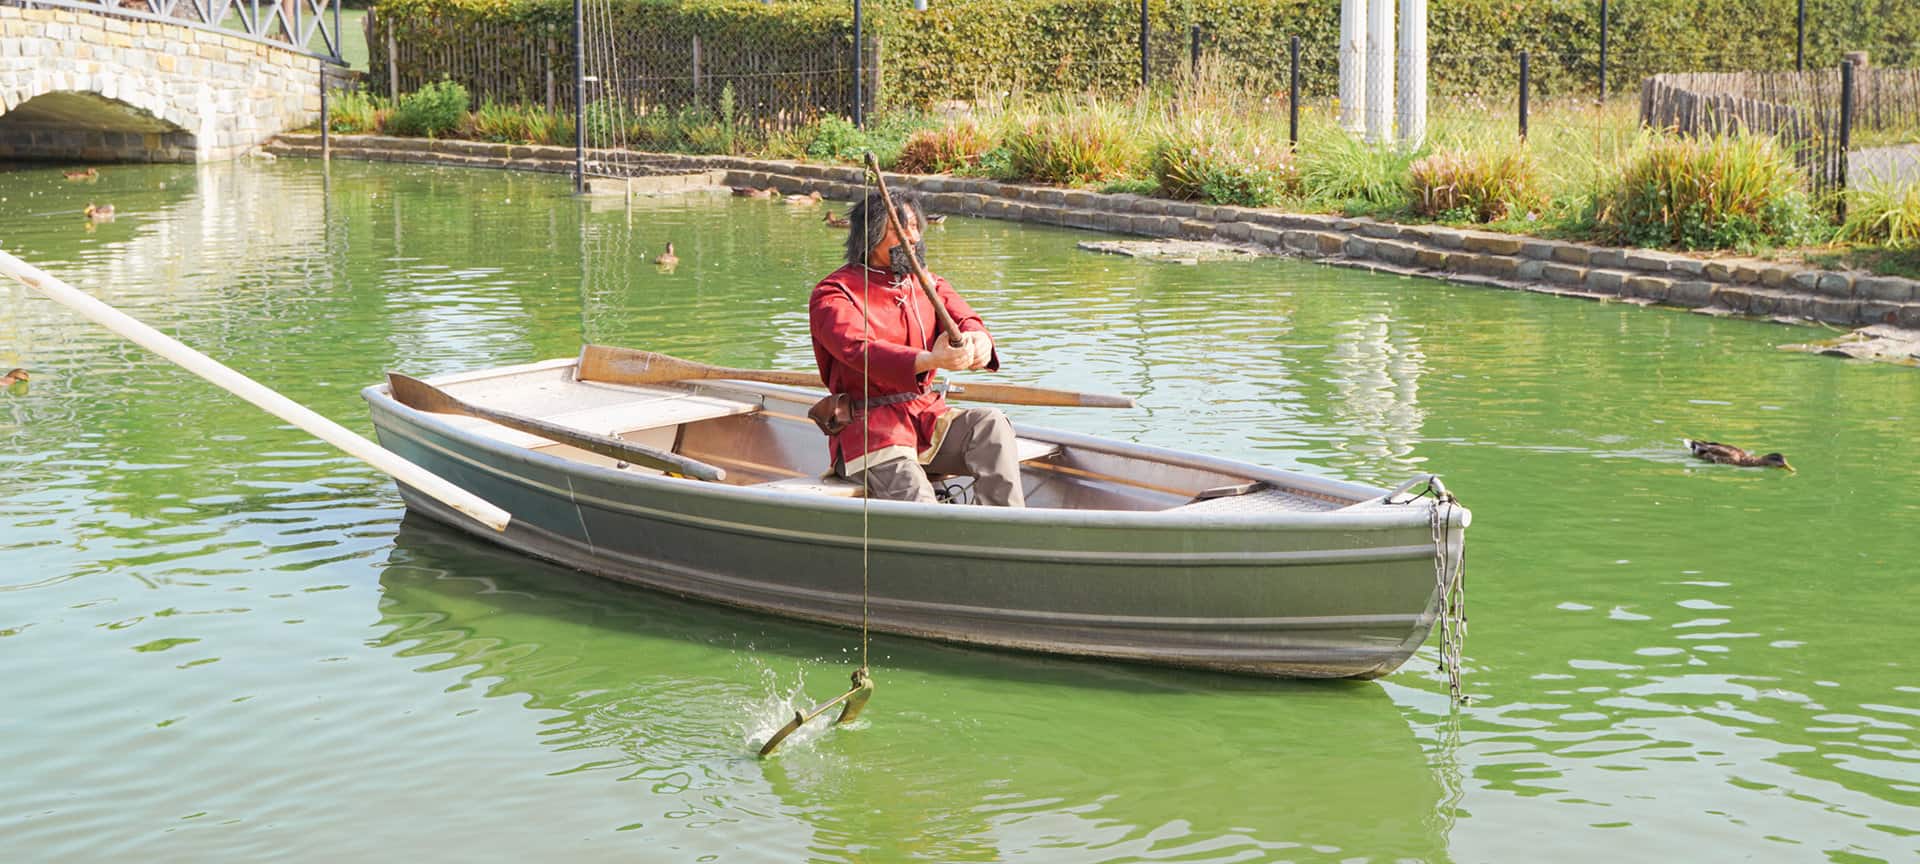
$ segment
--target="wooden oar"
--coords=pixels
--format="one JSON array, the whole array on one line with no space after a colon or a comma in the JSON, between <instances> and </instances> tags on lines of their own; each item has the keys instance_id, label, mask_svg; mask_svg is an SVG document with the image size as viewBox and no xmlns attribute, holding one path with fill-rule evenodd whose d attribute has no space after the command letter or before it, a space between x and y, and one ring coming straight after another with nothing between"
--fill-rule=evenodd
<instances>
[{"instance_id":1,"label":"wooden oar","mask_svg":"<svg viewBox=\"0 0 1920 864\"><path fill-rule=\"evenodd\" d=\"M839 725L852 721L864 708L874 689L874 683L865 667L861 667L852 674L852 689L804 713L796 711L794 719L773 734L759 752L760 757L768 756L788 737L800 728L835 705L845 702L845 706L833 725Z\"/></svg>"},{"instance_id":2,"label":"wooden oar","mask_svg":"<svg viewBox=\"0 0 1920 864\"><path fill-rule=\"evenodd\" d=\"M893 254L905 254L913 275L933 306L938 322L952 345L959 346L964 341L961 332L938 296L933 279L920 260L914 246L910 243L883 177L874 153L868 150L865 154L866 168L871 175L882 201L888 222L898 242L893 248Z\"/></svg>"},{"instance_id":3,"label":"wooden oar","mask_svg":"<svg viewBox=\"0 0 1920 864\"><path fill-rule=\"evenodd\" d=\"M761 382L819 389L822 384L817 373L719 367L649 351L587 344L583 348L575 376L580 380L641 386L679 381L719 379ZM1135 408L1135 402L1129 397L1094 394L1004 384L958 383L948 380L947 397L960 400L1021 405L1113 408Z\"/></svg>"},{"instance_id":4,"label":"wooden oar","mask_svg":"<svg viewBox=\"0 0 1920 864\"><path fill-rule=\"evenodd\" d=\"M468 491L379 446L278 393L10 254L0 252L0 272L116 333L378 469L397 480L498 531L504 531L512 517L507 512Z\"/></svg>"},{"instance_id":5,"label":"wooden oar","mask_svg":"<svg viewBox=\"0 0 1920 864\"><path fill-rule=\"evenodd\" d=\"M622 460L697 479L717 482L725 479L726 471L704 462L609 436L573 429L540 419L470 404L426 382L398 373L388 372L390 389L396 400L415 409L429 412L473 416L493 423L615 459Z\"/></svg>"}]
</instances>

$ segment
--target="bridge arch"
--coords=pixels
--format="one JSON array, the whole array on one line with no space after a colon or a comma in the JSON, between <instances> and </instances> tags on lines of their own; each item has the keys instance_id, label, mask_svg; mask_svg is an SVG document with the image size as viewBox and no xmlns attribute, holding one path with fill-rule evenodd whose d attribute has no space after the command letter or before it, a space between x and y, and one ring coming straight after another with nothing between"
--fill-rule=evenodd
<instances>
[{"instance_id":1,"label":"bridge arch","mask_svg":"<svg viewBox=\"0 0 1920 864\"><path fill-rule=\"evenodd\" d=\"M234 35L168 21L132 19L70 8L23 8L0 3L0 158L76 161L210 161L238 156L283 131L317 122L324 58Z\"/></svg>"}]
</instances>

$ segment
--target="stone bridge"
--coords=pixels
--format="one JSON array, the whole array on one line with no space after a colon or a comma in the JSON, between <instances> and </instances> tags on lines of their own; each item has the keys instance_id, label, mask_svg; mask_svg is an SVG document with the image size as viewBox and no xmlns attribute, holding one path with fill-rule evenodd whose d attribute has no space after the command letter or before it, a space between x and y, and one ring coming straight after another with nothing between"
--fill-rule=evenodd
<instances>
[{"instance_id":1,"label":"stone bridge","mask_svg":"<svg viewBox=\"0 0 1920 864\"><path fill-rule=\"evenodd\" d=\"M0 159L194 162L226 159L245 153L281 132L318 122L323 76L340 71L337 0L48 0L0 0Z\"/></svg>"}]
</instances>

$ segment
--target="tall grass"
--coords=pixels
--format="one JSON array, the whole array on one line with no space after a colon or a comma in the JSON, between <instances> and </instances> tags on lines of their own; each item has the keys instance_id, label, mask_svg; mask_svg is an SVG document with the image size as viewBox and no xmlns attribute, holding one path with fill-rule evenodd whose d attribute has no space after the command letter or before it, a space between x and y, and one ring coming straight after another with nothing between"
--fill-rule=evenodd
<instances>
[{"instance_id":1,"label":"tall grass","mask_svg":"<svg viewBox=\"0 0 1920 864\"><path fill-rule=\"evenodd\" d=\"M336 90L328 93L328 120L330 132L346 134L379 134L383 129L391 109L386 99L365 92Z\"/></svg>"},{"instance_id":2,"label":"tall grass","mask_svg":"<svg viewBox=\"0 0 1920 864\"><path fill-rule=\"evenodd\" d=\"M461 128L465 137L476 140L508 143L558 145L571 144L574 139L574 125L571 116L549 112L538 106L496 103L489 100L467 115Z\"/></svg>"},{"instance_id":3,"label":"tall grass","mask_svg":"<svg viewBox=\"0 0 1920 864\"><path fill-rule=\"evenodd\" d=\"M1095 184L1145 174L1148 140L1142 133L1154 127L1150 106L1143 100L1123 101L1086 97L1048 97L1005 117L1000 147L983 157L983 163L997 179L1071 185Z\"/></svg>"},{"instance_id":4,"label":"tall grass","mask_svg":"<svg viewBox=\"0 0 1920 864\"><path fill-rule=\"evenodd\" d=\"M994 146L995 139L970 119L959 119L938 127L917 130L907 139L898 158L893 165L894 170L916 173L945 173L978 166L984 154Z\"/></svg>"},{"instance_id":5,"label":"tall grass","mask_svg":"<svg viewBox=\"0 0 1920 864\"><path fill-rule=\"evenodd\" d=\"M1155 145L1150 161L1152 173L1160 191L1172 198L1201 199L1211 203L1258 207L1274 206L1296 187L1299 180L1290 149L1284 139L1277 139L1257 128L1234 128L1213 117L1197 116L1171 124Z\"/></svg>"},{"instance_id":6,"label":"tall grass","mask_svg":"<svg viewBox=\"0 0 1920 864\"><path fill-rule=\"evenodd\" d=\"M1686 249L1743 248L1796 244L1811 240L1817 225L1799 168L1771 138L1750 136L1672 137L1647 133L1616 163L1616 175L1600 181L1593 197L1591 227L1599 238L1610 243L1643 246L1670 246Z\"/></svg>"}]
</instances>

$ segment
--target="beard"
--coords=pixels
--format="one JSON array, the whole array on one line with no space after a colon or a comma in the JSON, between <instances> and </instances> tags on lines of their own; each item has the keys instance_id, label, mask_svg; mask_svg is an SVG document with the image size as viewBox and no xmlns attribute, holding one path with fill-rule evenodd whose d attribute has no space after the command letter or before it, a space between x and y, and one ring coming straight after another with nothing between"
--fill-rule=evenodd
<instances>
[{"instance_id":1,"label":"beard","mask_svg":"<svg viewBox=\"0 0 1920 864\"><path fill-rule=\"evenodd\" d=\"M911 276L913 272L912 261L901 246L896 246L890 257L890 271L897 278L906 278ZM914 258L924 262L926 252L925 241L923 239L913 245Z\"/></svg>"}]
</instances>

